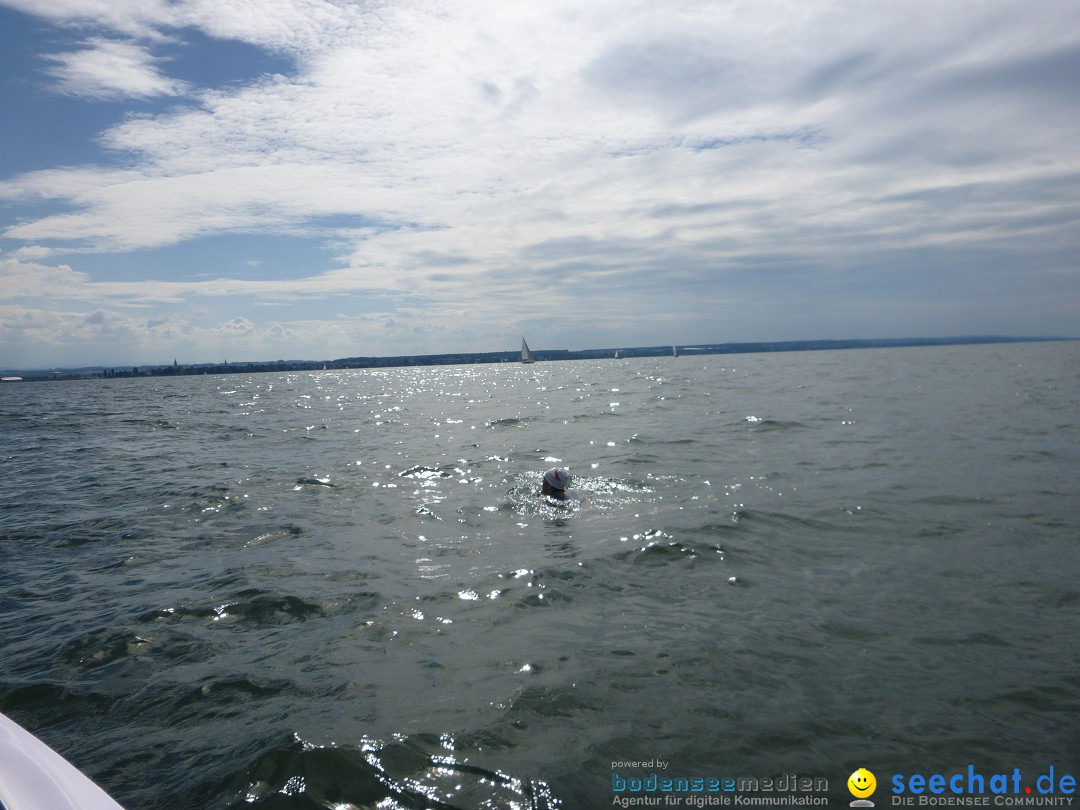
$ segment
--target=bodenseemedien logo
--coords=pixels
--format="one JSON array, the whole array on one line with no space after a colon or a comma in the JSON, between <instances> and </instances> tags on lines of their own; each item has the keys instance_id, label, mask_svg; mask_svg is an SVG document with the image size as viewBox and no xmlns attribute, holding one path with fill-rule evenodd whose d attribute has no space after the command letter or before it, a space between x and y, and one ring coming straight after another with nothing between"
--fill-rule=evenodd
<instances>
[{"instance_id":1,"label":"bodenseemedien logo","mask_svg":"<svg viewBox=\"0 0 1080 810\"><path fill-rule=\"evenodd\" d=\"M855 798L848 806L853 807L874 807L874 803L867 798L876 791L877 783L874 774L865 768L859 768L850 775L847 782L849 791Z\"/></svg>"}]
</instances>

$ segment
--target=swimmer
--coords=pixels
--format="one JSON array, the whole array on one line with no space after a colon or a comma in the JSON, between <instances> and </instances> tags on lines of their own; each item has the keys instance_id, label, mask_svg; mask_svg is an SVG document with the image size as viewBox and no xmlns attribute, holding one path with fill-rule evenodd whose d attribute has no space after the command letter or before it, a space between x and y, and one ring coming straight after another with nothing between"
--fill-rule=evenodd
<instances>
[{"instance_id":1,"label":"swimmer","mask_svg":"<svg viewBox=\"0 0 1080 810\"><path fill-rule=\"evenodd\" d=\"M549 498L560 501L568 500L567 488L570 478L568 471L564 468L553 468L543 473L542 490L543 495Z\"/></svg>"}]
</instances>

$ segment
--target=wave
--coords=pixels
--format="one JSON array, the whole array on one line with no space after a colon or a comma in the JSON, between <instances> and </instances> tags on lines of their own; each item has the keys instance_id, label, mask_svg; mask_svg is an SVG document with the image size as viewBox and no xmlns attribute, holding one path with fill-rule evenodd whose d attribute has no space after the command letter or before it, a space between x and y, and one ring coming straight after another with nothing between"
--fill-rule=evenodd
<instances>
[{"instance_id":1,"label":"wave","mask_svg":"<svg viewBox=\"0 0 1080 810\"><path fill-rule=\"evenodd\" d=\"M304 477L296 479L295 489L318 488L337 488L336 484L331 483L329 479L324 478Z\"/></svg>"},{"instance_id":2,"label":"wave","mask_svg":"<svg viewBox=\"0 0 1080 810\"><path fill-rule=\"evenodd\" d=\"M202 620L221 621L237 621L263 624L299 621L324 615L323 607L317 603L305 601L298 596L269 594L255 589L248 589L233 596L215 600L211 603L197 604L192 606L184 605L153 610L140 616L139 621L145 623L164 621Z\"/></svg>"},{"instance_id":3,"label":"wave","mask_svg":"<svg viewBox=\"0 0 1080 810\"><path fill-rule=\"evenodd\" d=\"M412 478L426 480L430 480L451 477L452 473L442 469L420 465L416 465L405 470L398 474L401 478Z\"/></svg>"},{"instance_id":4,"label":"wave","mask_svg":"<svg viewBox=\"0 0 1080 810\"><path fill-rule=\"evenodd\" d=\"M489 428L528 428L532 419L526 418L511 418L503 418L488 420L484 425Z\"/></svg>"},{"instance_id":5,"label":"wave","mask_svg":"<svg viewBox=\"0 0 1080 810\"><path fill-rule=\"evenodd\" d=\"M805 428L808 426L803 423L796 421L772 419L749 415L742 421L749 425L753 430L758 431L789 430Z\"/></svg>"},{"instance_id":6,"label":"wave","mask_svg":"<svg viewBox=\"0 0 1080 810\"><path fill-rule=\"evenodd\" d=\"M534 810L554 810L562 806L547 783L471 764L457 753L451 735L420 735L396 737L392 742L364 739L353 745L315 745L296 736L290 744L276 746L263 753L235 782L233 810L286 807L319 810L329 807L433 808L439 810L468 810L479 807L501 807Z\"/></svg>"}]
</instances>

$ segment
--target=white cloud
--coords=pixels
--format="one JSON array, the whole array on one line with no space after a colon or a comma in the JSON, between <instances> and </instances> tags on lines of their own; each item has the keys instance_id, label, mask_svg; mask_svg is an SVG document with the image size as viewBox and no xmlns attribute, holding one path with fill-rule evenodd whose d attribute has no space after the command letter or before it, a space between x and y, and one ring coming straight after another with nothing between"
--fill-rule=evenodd
<instances>
[{"instance_id":1,"label":"white cloud","mask_svg":"<svg viewBox=\"0 0 1080 810\"><path fill-rule=\"evenodd\" d=\"M605 56L590 61L565 44L549 56L549 64L528 65L540 55L525 49L523 60L513 52L527 36L519 25L503 28L499 43L495 24L472 29L473 22L399 12L378 18L355 41L309 50L309 71L296 81L264 83L241 91L203 96L203 109L129 121L106 134L109 146L142 156L143 167L129 176L102 175L101 190L71 198L116 224L110 230L85 216L54 221L58 232L101 233L106 245L139 245L157 230L149 220L170 224L156 237L169 242L201 232L188 224L202 219L210 229L279 225L311 216L351 213L444 226L458 210L479 203L505 210L507 201L530 217L537 213L522 195L533 195L554 177L583 181L565 192L579 200L583 187L607 198L629 166L618 155L668 151L682 143L728 143L733 147L759 137L776 138L818 127L826 138L838 136L815 109L745 113L761 105L743 100L741 117L730 120L716 93L744 92L723 80L707 45L723 49L696 33L687 49L687 37L671 34L662 52L683 54L681 60L662 59L666 70L652 73L633 66L652 49L633 38L615 43L607 50L623 54L608 71L631 90L641 112L624 110L607 86L601 94L574 77L587 76ZM660 100L704 108L708 120L673 130L669 122L652 119ZM642 176L639 185L662 197L688 178L663 176L657 164L655 174ZM28 227L11 233L20 238L57 238L53 229ZM741 55L740 72L756 73L768 63ZM113 200L113 194L134 202L140 217ZM564 217L571 215L565 199L551 200ZM490 47L471 56L467 49L479 41ZM599 31L579 34L589 43L601 39ZM518 75L506 64L523 61L525 70ZM138 235L121 238L109 231L121 228ZM170 200L168 206L150 201L151 196ZM604 208L618 210L618 197Z\"/></svg>"},{"instance_id":2,"label":"white cloud","mask_svg":"<svg viewBox=\"0 0 1080 810\"><path fill-rule=\"evenodd\" d=\"M130 36L157 38L161 27L175 24L175 7L166 0L49 0L45 3L38 0L5 0L3 4L29 14L46 19L56 24L78 28L102 29Z\"/></svg>"},{"instance_id":3,"label":"white cloud","mask_svg":"<svg viewBox=\"0 0 1080 810\"><path fill-rule=\"evenodd\" d=\"M0 304L0 345L5 346L4 368L41 368L56 365L51 358L64 357L64 366L170 364L175 357L183 363L229 360L325 357L325 346L373 345L382 338L381 328L375 323L306 321L257 323L240 315L218 323L204 313L197 315L144 317L102 308L88 311L66 308L42 308Z\"/></svg>"},{"instance_id":4,"label":"white cloud","mask_svg":"<svg viewBox=\"0 0 1080 810\"><path fill-rule=\"evenodd\" d=\"M38 270L41 289L67 271L73 295L111 307L240 298L295 302L314 297L379 295L402 334L456 336L468 347L553 311L584 336L699 324L693 339L709 339L709 322L792 325L799 295L817 295L823 313L852 286L868 301L904 262L921 272L924 261L970 282L969 266L1002 291L1013 273L1053 239L1061 256L1074 249L1080 151L1075 136L1080 36L1075 4L1054 0L1032 7L1007 0L946 6L926 0L892 6L858 4L639 2L508 4L475 0L450 6L422 0L360 5L301 0L237 3L194 0L105 4L60 0L32 13L104 32L54 66L81 95L141 97L188 93L188 106L128 118L98 135L124 165L29 172L0 181L0 197L28 207L2 234L27 245L18 257L32 265L63 249L73 269ZM336 266L298 273L299 278L109 281L78 276L77 252L139 251L224 233L321 236L338 257ZM169 63L153 58L154 46L182 34L185 26L288 54L297 71L202 92L168 78ZM233 334L254 340L302 336L302 315L240 329L229 312Z\"/></svg>"},{"instance_id":5,"label":"white cloud","mask_svg":"<svg viewBox=\"0 0 1080 810\"><path fill-rule=\"evenodd\" d=\"M183 95L189 91L186 84L168 77L162 73L157 62L146 47L135 42L96 38L84 42L82 49L60 54L53 54L46 57L51 64L48 73L57 80L57 90L70 95L94 99L145 98Z\"/></svg>"},{"instance_id":6,"label":"white cloud","mask_svg":"<svg viewBox=\"0 0 1080 810\"><path fill-rule=\"evenodd\" d=\"M89 279L87 274L78 272L66 265L52 266L10 258L0 258L0 301L33 298L49 298L80 297Z\"/></svg>"},{"instance_id":7,"label":"white cloud","mask_svg":"<svg viewBox=\"0 0 1080 810\"><path fill-rule=\"evenodd\" d=\"M55 365L48 359L60 353L71 365L139 362L138 355L143 352L166 354L197 335L189 322L166 318L151 319L134 317L100 309L89 312L68 309L42 308L0 305L0 339L8 346L16 365L23 367ZM112 351L103 350L111 344Z\"/></svg>"},{"instance_id":8,"label":"white cloud","mask_svg":"<svg viewBox=\"0 0 1080 810\"><path fill-rule=\"evenodd\" d=\"M255 327L254 323L246 318L240 317L236 317L225 323L221 324L220 331L228 335L249 335L255 332Z\"/></svg>"},{"instance_id":9,"label":"white cloud","mask_svg":"<svg viewBox=\"0 0 1080 810\"><path fill-rule=\"evenodd\" d=\"M370 27L370 21L381 14L381 4L336 3L329 0L235 0L226 3L219 0L191 0L176 4L173 13L187 25L197 26L213 37L247 42L266 48L301 55L332 46L336 43L355 38L357 29Z\"/></svg>"}]
</instances>

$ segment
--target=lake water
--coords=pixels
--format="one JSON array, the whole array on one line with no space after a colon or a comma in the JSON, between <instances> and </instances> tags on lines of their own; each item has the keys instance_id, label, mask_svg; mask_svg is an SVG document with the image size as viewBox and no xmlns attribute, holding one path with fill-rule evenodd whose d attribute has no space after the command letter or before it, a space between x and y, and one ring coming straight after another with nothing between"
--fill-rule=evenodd
<instances>
[{"instance_id":1,"label":"lake water","mask_svg":"<svg viewBox=\"0 0 1080 810\"><path fill-rule=\"evenodd\" d=\"M613 806L619 779L773 777L790 774L828 781L813 795L846 807L848 774L862 766L878 775L877 806L888 806L891 776L938 773L1080 773L1080 343L1069 342L45 383L0 385L0 709L68 757L128 808L596 808ZM582 499L564 508L540 500L540 474L555 464L569 468ZM680 793L668 805L692 806Z\"/></svg>"}]
</instances>

